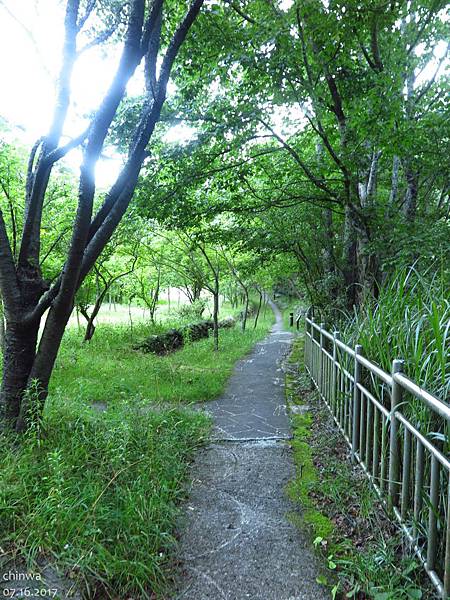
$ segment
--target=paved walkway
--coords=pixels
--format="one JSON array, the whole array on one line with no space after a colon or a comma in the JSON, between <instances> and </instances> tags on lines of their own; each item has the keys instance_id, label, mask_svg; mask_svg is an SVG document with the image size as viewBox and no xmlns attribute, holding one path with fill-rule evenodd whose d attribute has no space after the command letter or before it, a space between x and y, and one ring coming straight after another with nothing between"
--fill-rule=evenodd
<instances>
[{"instance_id":1,"label":"paved walkway","mask_svg":"<svg viewBox=\"0 0 450 600\"><path fill-rule=\"evenodd\" d=\"M211 445L199 453L193 469L193 481L181 538L182 575L176 600L317 600L328 598L327 594L316 582L318 568L309 541L287 518L288 512L296 510L284 493L285 486L294 475L293 461L289 445L290 432L283 387L284 379L281 362L289 348L291 334L283 331L281 315L274 305L276 324L267 338L257 345L248 357L239 362L223 396L207 405L207 411L212 414L215 426Z\"/></svg>"}]
</instances>

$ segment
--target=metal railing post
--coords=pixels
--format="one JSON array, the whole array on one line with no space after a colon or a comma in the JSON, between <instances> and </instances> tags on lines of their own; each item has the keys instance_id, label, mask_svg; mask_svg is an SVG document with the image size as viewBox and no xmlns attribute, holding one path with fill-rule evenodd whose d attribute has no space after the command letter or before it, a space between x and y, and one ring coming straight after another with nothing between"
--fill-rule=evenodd
<instances>
[{"instance_id":1,"label":"metal railing post","mask_svg":"<svg viewBox=\"0 0 450 600\"><path fill-rule=\"evenodd\" d=\"M404 430L403 453L403 465L402 482L401 505L401 518L406 521L410 502L411 467L412 445L411 437L411 433L405 426Z\"/></svg>"},{"instance_id":2,"label":"metal railing post","mask_svg":"<svg viewBox=\"0 0 450 600\"><path fill-rule=\"evenodd\" d=\"M420 517L423 504L423 486L425 465L424 454L424 446L421 441L417 440L416 453L415 479L414 500L414 514L413 527L412 529L414 538L417 534L417 525L420 521ZM450 490L449 492L449 499L450 497Z\"/></svg>"},{"instance_id":3,"label":"metal railing post","mask_svg":"<svg viewBox=\"0 0 450 600\"><path fill-rule=\"evenodd\" d=\"M332 397L331 399L333 411L335 411L336 406L337 394L337 372L338 374L337 360L338 354L337 349L337 345L336 340L338 340L340 335L339 331L333 331L333 360L332 383Z\"/></svg>"},{"instance_id":4,"label":"metal railing post","mask_svg":"<svg viewBox=\"0 0 450 600\"><path fill-rule=\"evenodd\" d=\"M304 358L305 364L308 368L309 366L308 351L308 324L306 318L307 318L305 314L305 316L304 337Z\"/></svg>"},{"instance_id":5,"label":"metal railing post","mask_svg":"<svg viewBox=\"0 0 450 600\"><path fill-rule=\"evenodd\" d=\"M437 522L438 516L439 494L440 463L437 458L433 455L431 459L430 490L430 504L429 511L427 549L426 565L428 570L435 570L436 566L436 562L438 542L438 535Z\"/></svg>"},{"instance_id":6,"label":"metal railing post","mask_svg":"<svg viewBox=\"0 0 450 600\"><path fill-rule=\"evenodd\" d=\"M323 356L324 340L323 330L325 327L325 323L321 322L320 325L320 363L319 386L319 393L325 397L324 390L324 380L323 382L324 374L324 354Z\"/></svg>"},{"instance_id":7,"label":"metal railing post","mask_svg":"<svg viewBox=\"0 0 450 600\"><path fill-rule=\"evenodd\" d=\"M305 343L307 343L307 361L308 367L310 371L310 376L312 373L312 344L311 339L307 334L308 330L311 337L312 328L310 323L308 323L305 319Z\"/></svg>"},{"instance_id":8,"label":"metal railing post","mask_svg":"<svg viewBox=\"0 0 450 600\"><path fill-rule=\"evenodd\" d=\"M403 371L404 360L394 359L392 365L392 381L391 400L390 423L389 463L388 508L391 510L396 505L398 496L399 486L399 468L400 462L398 433L399 423L395 415L396 410L402 399L402 388L395 380L395 374Z\"/></svg>"},{"instance_id":9,"label":"metal railing post","mask_svg":"<svg viewBox=\"0 0 450 600\"><path fill-rule=\"evenodd\" d=\"M445 567L443 584L444 590L444 598L450 597L450 478L447 488L447 515L446 538L444 560Z\"/></svg>"},{"instance_id":10,"label":"metal railing post","mask_svg":"<svg viewBox=\"0 0 450 600\"><path fill-rule=\"evenodd\" d=\"M362 354L363 347L359 344L355 346L354 369L353 396L352 426L352 456L355 461L356 455L359 449L360 430L361 426L360 419L360 412L361 392L359 389L357 384L361 382L361 374L362 370L361 365L357 360L357 356Z\"/></svg>"}]
</instances>

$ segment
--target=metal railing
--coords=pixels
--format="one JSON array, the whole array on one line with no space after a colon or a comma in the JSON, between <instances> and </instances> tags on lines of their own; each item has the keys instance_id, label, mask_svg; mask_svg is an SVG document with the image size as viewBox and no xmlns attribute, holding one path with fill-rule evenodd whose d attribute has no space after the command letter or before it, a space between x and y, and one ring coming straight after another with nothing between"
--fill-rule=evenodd
<instances>
[{"instance_id":1,"label":"metal railing","mask_svg":"<svg viewBox=\"0 0 450 600\"><path fill-rule=\"evenodd\" d=\"M313 317L305 316L305 365L322 399L330 411L338 427L350 446L353 458L359 462L391 515L395 515L409 543L421 562L441 597L446 599L450 597L450 463L448 454L450 425L450 406L426 391L402 374L403 360L393 360L391 373L387 373L363 356L362 346L350 347L340 340L338 332L329 333L323 323L316 323Z\"/></svg>"}]
</instances>

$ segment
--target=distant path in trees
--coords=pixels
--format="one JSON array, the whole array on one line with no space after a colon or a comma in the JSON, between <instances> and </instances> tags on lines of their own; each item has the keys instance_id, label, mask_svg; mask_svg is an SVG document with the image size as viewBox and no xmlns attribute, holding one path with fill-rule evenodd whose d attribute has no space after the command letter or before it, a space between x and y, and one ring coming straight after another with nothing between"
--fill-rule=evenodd
<instances>
[{"instance_id":1,"label":"distant path in trees","mask_svg":"<svg viewBox=\"0 0 450 600\"><path fill-rule=\"evenodd\" d=\"M199 453L193 467L193 479L183 525L180 546L182 575L176 600L320 600L330 597L316 582L319 571L309 540L287 517L298 509L286 497L285 486L294 476L294 465L289 443L291 435L286 409L282 361L289 349L292 335L284 331L280 310L272 303L277 322L268 337L256 345L252 353L238 363L223 396L207 404L205 409L212 415L215 426L211 445Z\"/></svg>"}]
</instances>

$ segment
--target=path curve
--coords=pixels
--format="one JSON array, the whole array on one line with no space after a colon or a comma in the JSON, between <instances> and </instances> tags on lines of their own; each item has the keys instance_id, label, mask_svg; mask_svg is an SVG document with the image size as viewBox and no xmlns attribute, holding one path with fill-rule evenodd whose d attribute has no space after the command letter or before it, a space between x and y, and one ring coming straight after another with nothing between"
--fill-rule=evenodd
<instances>
[{"instance_id":1,"label":"path curve","mask_svg":"<svg viewBox=\"0 0 450 600\"><path fill-rule=\"evenodd\" d=\"M297 510L286 497L284 488L295 473L289 441L291 435L288 416L286 411L282 362L290 347L292 334L284 331L280 310L271 302L277 320L270 334L254 348L251 354L239 361L223 395L205 407L215 421L212 444L199 453L193 467L193 478L180 539L181 575L176 600L319 600L329 597L316 582L319 570L309 539L287 517Z\"/></svg>"}]
</instances>

